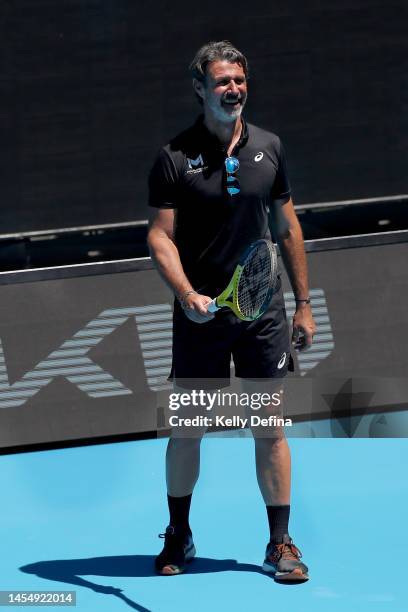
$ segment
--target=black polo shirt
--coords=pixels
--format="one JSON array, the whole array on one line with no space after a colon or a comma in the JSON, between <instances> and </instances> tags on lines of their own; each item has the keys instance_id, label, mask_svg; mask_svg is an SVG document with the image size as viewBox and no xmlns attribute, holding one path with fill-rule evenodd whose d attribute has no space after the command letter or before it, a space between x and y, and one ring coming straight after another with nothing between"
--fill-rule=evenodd
<instances>
[{"instance_id":1,"label":"black polo shirt","mask_svg":"<svg viewBox=\"0 0 408 612\"><path fill-rule=\"evenodd\" d=\"M283 204L290 199L290 188L282 143L277 135L243 122L241 136L231 155L239 160L240 166L234 177L239 181L240 193L231 196L227 190L227 175L225 167L226 149L214 135L208 131L201 116L193 126L180 134L161 149L149 177L149 205L153 207L175 209L175 241L179 251L184 271L195 289L213 298L225 288L243 251L257 239L270 237L268 214L271 203Z\"/></svg>"}]
</instances>

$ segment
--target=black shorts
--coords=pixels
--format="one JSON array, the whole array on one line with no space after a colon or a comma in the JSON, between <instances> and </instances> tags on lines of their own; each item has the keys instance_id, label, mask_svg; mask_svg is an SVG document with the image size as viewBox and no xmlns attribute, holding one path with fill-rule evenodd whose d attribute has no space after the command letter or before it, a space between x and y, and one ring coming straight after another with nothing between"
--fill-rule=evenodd
<instances>
[{"instance_id":1,"label":"black shorts","mask_svg":"<svg viewBox=\"0 0 408 612\"><path fill-rule=\"evenodd\" d=\"M172 369L170 377L178 386L186 388L217 388L229 386L231 354L235 365L235 375L240 378L255 379L283 378L289 370L293 371L293 362L290 353L290 343L288 326L280 278L278 287L268 309L258 320L248 322L240 320L227 308L216 313L215 318L206 323L200 324L189 321L178 303L175 304L173 322L173 354Z\"/></svg>"}]
</instances>

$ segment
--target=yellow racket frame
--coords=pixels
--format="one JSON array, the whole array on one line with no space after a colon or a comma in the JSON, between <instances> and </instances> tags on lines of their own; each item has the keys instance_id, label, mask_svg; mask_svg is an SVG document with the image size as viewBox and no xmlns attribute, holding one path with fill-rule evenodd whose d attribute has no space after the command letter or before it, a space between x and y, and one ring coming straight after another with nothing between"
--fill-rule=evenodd
<instances>
[{"instance_id":1,"label":"yellow racket frame","mask_svg":"<svg viewBox=\"0 0 408 612\"><path fill-rule=\"evenodd\" d=\"M215 299L213 303L215 306L214 310L211 309L211 306L207 309L213 312L223 307L229 307L240 320L253 320L253 318L245 317L242 313L239 308L237 297L237 290L241 273L242 275L243 266L238 264L234 272L230 282L225 290Z\"/></svg>"},{"instance_id":2,"label":"yellow racket frame","mask_svg":"<svg viewBox=\"0 0 408 612\"><path fill-rule=\"evenodd\" d=\"M265 309L259 309L255 315L249 317L244 315L240 310L237 297L237 292L241 275L244 267L242 264L238 264L235 269L232 277L226 289L222 291L222 293L211 302L207 310L210 312L215 312L224 307L229 307L240 320L249 321L255 320L261 316L265 311ZM271 290L271 294L272 294L276 285L276 278ZM276 258L276 252L273 243L269 243L275 253Z\"/></svg>"}]
</instances>

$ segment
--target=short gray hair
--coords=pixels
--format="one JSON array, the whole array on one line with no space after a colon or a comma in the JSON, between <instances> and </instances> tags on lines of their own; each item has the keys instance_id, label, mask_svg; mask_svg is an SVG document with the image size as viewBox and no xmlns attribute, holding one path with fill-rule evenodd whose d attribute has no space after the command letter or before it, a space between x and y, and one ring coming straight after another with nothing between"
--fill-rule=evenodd
<instances>
[{"instance_id":1,"label":"short gray hair","mask_svg":"<svg viewBox=\"0 0 408 612\"><path fill-rule=\"evenodd\" d=\"M248 63L246 58L238 49L234 47L230 41L226 40L216 42L212 41L202 46L197 52L189 67L190 72L195 79L202 82L205 80L207 64L214 61L227 61L231 63L237 63L241 65L244 71L246 78L248 78Z\"/></svg>"}]
</instances>

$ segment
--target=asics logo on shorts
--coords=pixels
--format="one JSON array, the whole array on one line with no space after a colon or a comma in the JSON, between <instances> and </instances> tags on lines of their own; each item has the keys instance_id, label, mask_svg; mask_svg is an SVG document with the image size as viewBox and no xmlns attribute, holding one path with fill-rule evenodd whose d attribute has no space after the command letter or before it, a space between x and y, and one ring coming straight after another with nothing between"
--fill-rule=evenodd
<instances>
[{"instance_id":1,"label":"asics logo on shorts","mask_svg":"<svg viewBox=\"0 0 408 612\"><path fill-rule=\"evenodd\" d=\"M277 368L279 369L283 369L281 368L285 365L286 359L286 352L282 354L281 358L278 363Z\"/></svg>"}]
</instances>

